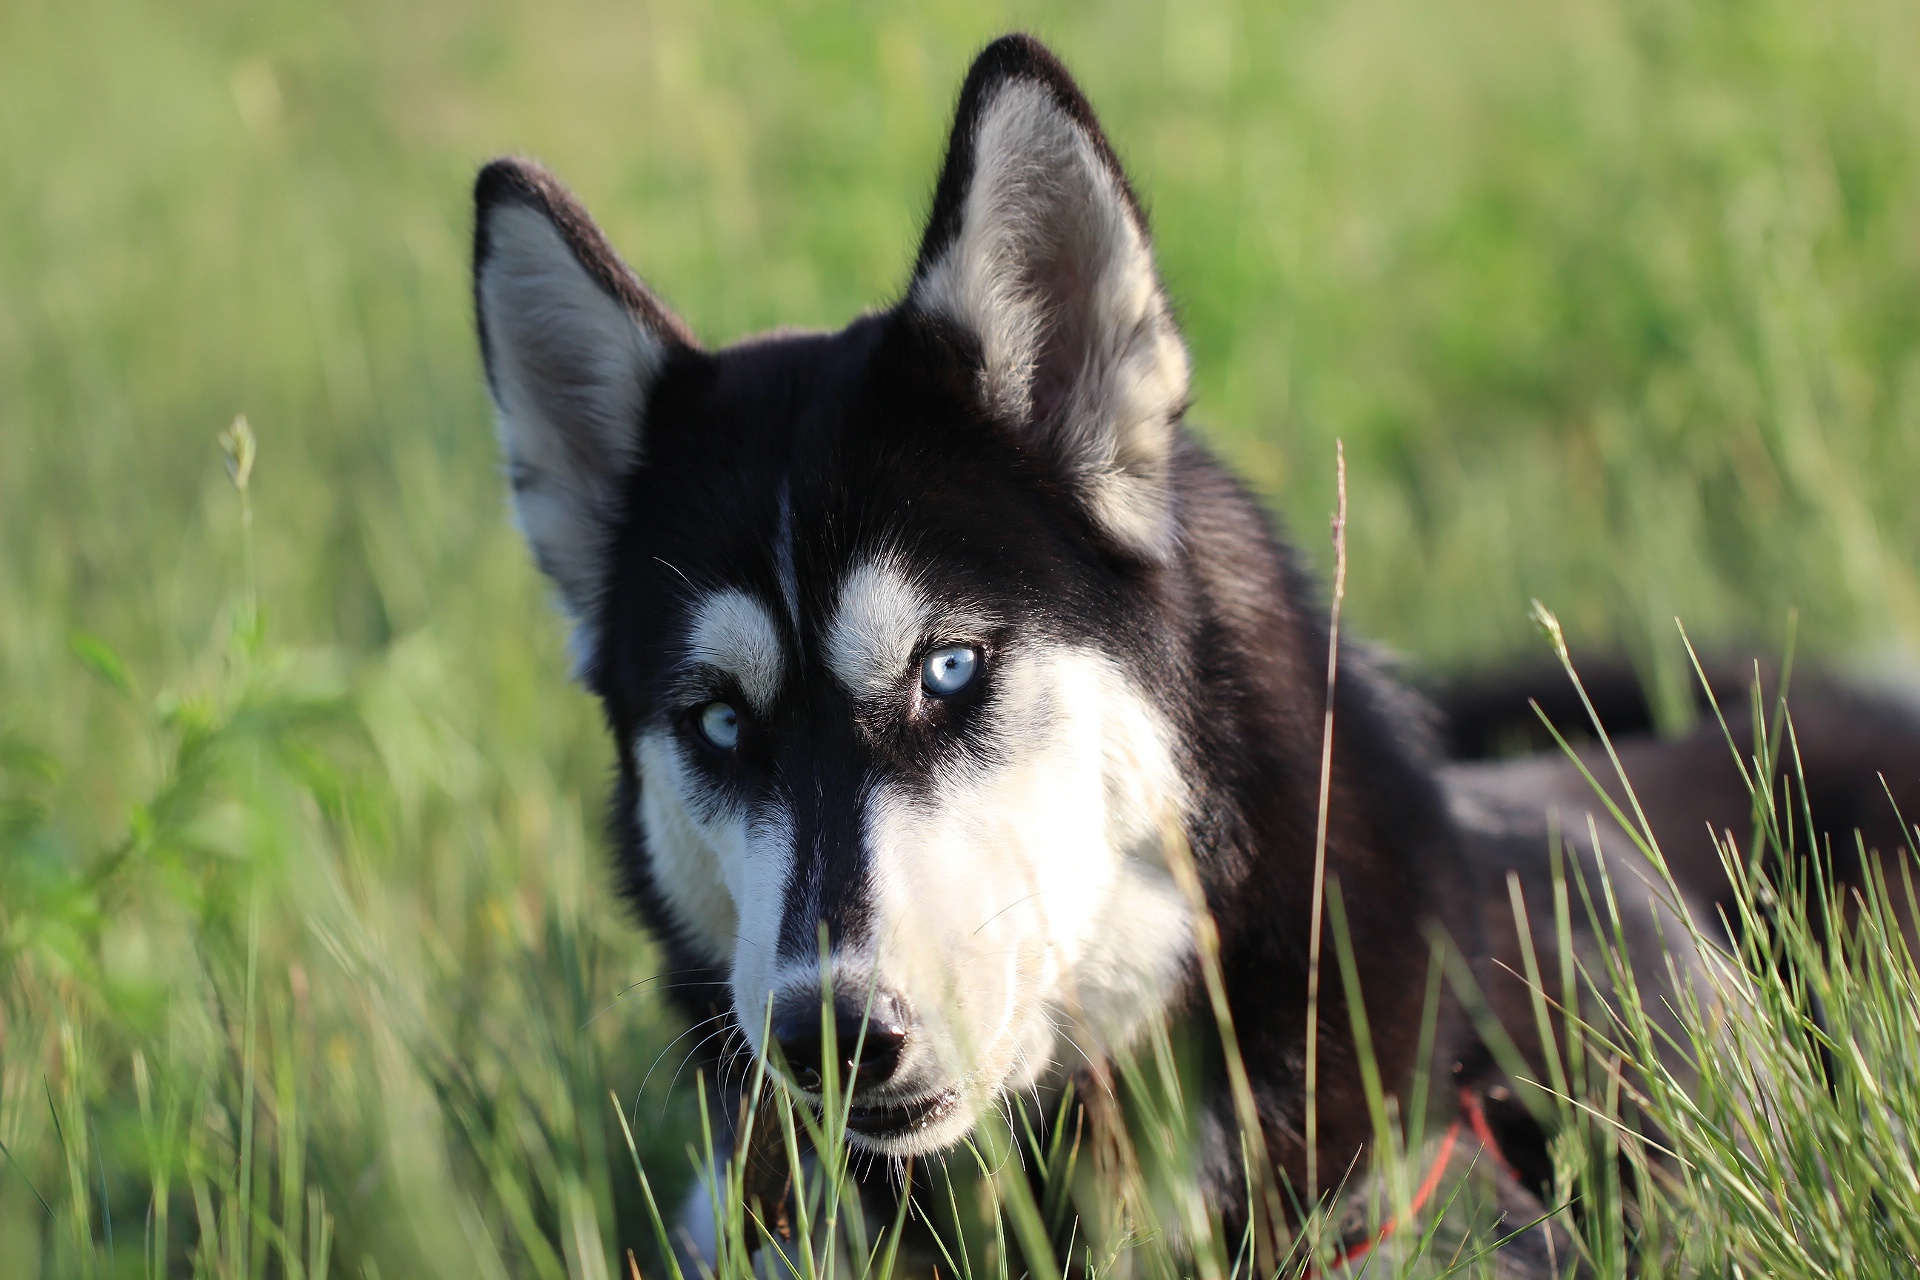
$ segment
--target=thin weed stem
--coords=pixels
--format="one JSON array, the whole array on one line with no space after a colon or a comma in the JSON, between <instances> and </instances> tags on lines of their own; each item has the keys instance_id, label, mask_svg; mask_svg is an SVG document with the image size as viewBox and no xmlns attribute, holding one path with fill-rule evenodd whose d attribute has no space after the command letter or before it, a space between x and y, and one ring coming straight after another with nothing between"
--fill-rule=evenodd
<instances>
[{"instance_id":1,"label":"thin weed stem","mask_svg":"<svg viewBox=\"0 0 1920 1280\"><path fill-rule=\"evenodd\" d=\"M1311 900L1307 994L1305 1065L1305 1120L1304 1135L1307 1201L1310 1206L1318 1203L1318 1041L1321 953L1326 883L1326 869L1340 625L1347 569L1347 486L1343 441L1336 441L1337 509L1332 521L1335 569L1328 637L1326 688Z\"/></svg>"}]
</instances>

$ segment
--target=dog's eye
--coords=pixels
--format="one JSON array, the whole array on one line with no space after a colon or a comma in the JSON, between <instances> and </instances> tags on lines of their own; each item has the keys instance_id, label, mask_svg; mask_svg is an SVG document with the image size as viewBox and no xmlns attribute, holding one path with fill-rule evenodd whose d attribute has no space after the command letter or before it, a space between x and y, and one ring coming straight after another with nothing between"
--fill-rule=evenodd
<instances>
[{"instance_id":1,"label":"dog's eye","mask_svg":"<svg viewBox=\"0 0 1920 1280\"><path fill-rule=\"evenodd\" d=\"M938 697L947 697L959 693L971 683L979 667L980 655L977 649L966 646L950 646L933 651L923 661L921 672L922 687L928 694Z\"/></svg>"},{"instance_id":2,"label":"dog's eye","mask_svg":"<svg viewBox=\"0 0 1920 1280\"><path fill-rule=\"evenodd\" d=\"M734 707L723 701L714 701L705 705L699 713L698 724L701 733L708 743L719 750L730 751L737 746L740 734L739 717Z\"/></svg>"}]
</instances>

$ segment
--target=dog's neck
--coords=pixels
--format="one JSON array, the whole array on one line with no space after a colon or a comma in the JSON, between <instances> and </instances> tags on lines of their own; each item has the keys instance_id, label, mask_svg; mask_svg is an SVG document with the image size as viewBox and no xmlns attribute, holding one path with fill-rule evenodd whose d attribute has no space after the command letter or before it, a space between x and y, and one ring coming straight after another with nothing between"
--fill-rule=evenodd
<instances>
[{"instance_id":1,"label":"dog's neck","mask_svg":"<svg viewBox=\"0 0 1920 1280\"><path fill-rule=\"evenodd\" d=\"M1195 583L1188 669L1195 674L1197 759L1229 762L1204 780L1210 792L1195 807L1188 834L1220 936L1219 967L1271 1157L1296 1188L1304 1189L1307 1172L1307 1030L1328 653L1327 618L1318 585L1273 530L1262 507L1189 436L1184 436L1176 469L1186 582ZM1338 1177L1370 1140L1343 955L1363 996L1372 1052L1389 1091L1427 1069L1421 1038L1427 984L1408 976L1428 973L1435 938L1444 935L1466 954L1476 954L1463 862L1428 745L1419 729L1428 717L1413 695L1382 674L1358 646L1343 646L1335 687L1324 849L1325 895L1336 900L1321 915L1316 1053L1318 1182ZM1447 1006L1425 1052L1445 1056L1455 1051L1459 1017ZM1187 1018L1212 1018L1197 974L1187 993ZM1214 1110L1230 1105L1216 1072ZM1365 895L1343 895L1342 886L1365 884Z\"/></svg>"}]
</instances>

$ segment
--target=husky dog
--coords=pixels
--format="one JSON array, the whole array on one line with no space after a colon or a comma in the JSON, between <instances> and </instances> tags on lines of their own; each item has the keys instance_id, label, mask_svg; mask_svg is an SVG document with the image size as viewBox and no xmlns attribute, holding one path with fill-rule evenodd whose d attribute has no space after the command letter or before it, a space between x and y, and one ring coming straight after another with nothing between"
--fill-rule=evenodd
<instances>
[{"instance_id":1,"label":"husky dog","mask_svg":"<svg viewBox=\"0 0 1920 1280\"><path fill-rule=\"evenodd\" d=\"M709 351L622 262L578 202L537 164L502 159L479 174L473 271L480 341L520 526L574 621L580 677L601 700L619 757L611 827L624 886L667 950L687 1012L706 1017L714 990L756 1052L770 1035L801 1092L820 1088L823 937L842 1053L862 1038L849 1141L890 1157L950 1149L998 1100L1089 1072L1202 1004L1192 877L1218 931L1220 967L1269 1154L1296 1187L1306 1180L1305 1045L1329 634L1321 593L1253 497L1185 425L1190 365L1136 196L1086 100L1057 59L1030 37L991 44L968 73L917 258L899 301L831 333L780 333ZM1430 740L1431 710L1353 646L1340 654L1324 835L1326 878L1339 888L1382 1079L1403 1083L1422 1070L1420 1029L1433 936L1465 955L1524 1051L1534 1052L1508 883L1546 900L1552 811L1576 832L1594 801L1566 763L1447 765ZM1316 1165L1328 1181L1352 1166L1373 1135L1341 981L1320 988ZM1702 763L1698 787L1673 787L1655 823L1688 836L1746 802L1734 770ZM1202 1179L1231 1203L1241 1173L1227 1089L1202 1096ZM1472 1090L1495 1078L1468 1019L1445 1005L1435 1062ZM1669 903L1617 871L1638 945L1685 944ZM1639 858L1617 832L1583 857ZM1904 720L1893 731L1911 760L1920 735Z\"/></svg>"}]
</instances>

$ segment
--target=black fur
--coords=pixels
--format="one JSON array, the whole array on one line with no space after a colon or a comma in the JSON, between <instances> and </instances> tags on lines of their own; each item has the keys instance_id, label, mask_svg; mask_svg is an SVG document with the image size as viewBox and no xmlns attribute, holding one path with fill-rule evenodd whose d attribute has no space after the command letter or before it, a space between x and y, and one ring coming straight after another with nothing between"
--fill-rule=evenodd
<instances>
[{"instance_id":1,"label":"black fur","mask_svg":"<svg viewBox=\"0 0 1920 1280\"><path fill-rule=\"evenodd\" d=\"M1770 727L1777 714L1781 671L1766 657L1738 659L1722 654L1707 661L1689 691L1695 727L1667 740L1656 736L1651 698L1633 666L1614 657L1578 662L1579 688L1556 661L1539 662L1433 683L1448 755L1463 762L1509 759L1532 752L1560 753L1554 735L1573 746L1594 777L1605 780L1617 803L1627 803L1598 737L1602 730L1615 745L1679 881L1712 915L1732 910L1732 889L1706 832L1733 833L1744 841L1755 820L1747 779L1755 763L1754 693ZM1825 844L1818 850L1839 886L1853 893L1865 889L1868 872L1860 853L1891 855L1913 843L1901 819L1920 815L1920 726L1912 700L1903 694L1804 665L1789 677L1792 737L1775 745L1775 821L1805 851L1808 814Z\"/></svg>"},{"instance_id":2,"label":"black fur","mask_svg":"<svg viewBox=\"0 0 1920 1280\"><path fill-rule=\"evenodd\" d=\"M620 753L611 832L626 891L667 948L676 1000L696 1019L724 1011L727 972L664 906L638 818L637 733L674 716L685 606L693 590L725 583L763 598L798 660L770 720L749 726L735 755L705 764L715 795L777 793L794 813L799 864L790 898L809 905L783 925L782 952L808 955L823 919L836 940L862 934L866 853L858 833L860 779L876 772L911 779L952 753L989 751L975 724L999 690L901 722L871 723L823 671L819 627L833 585L857 557L880 546L904 550L938 596L991 602L1004 628L979 640L987 664L1038 640L1083 642L1112 652L1152 695L1174 731L1192 799L1186 833L1221 933L1223 973L1271 1154L1296 1189L1306 1180L1303 1083L1308 951L1328 636L1324 596L1249 492L1177 421L1166 481L1171 552L1158 558L1109 533L1078 498L1076 475L1021 422L999 419L979 395L980 345L953 324L904 302L831 334L774 336L706 353L626 269L559 183L528 161L490 164L477 183L476 274L486 267L490 208L514 200L546 211L597 285L674 341L647 395L643 454L612 521L587 673ZM1417 1060L1432 935L1464 952L1523 1043L1532 1014L1500 966L1515 955L1505 875L1515 869L1531 893L1545 893L1547 804L1579 804L1570 768L1535 761L1533 772L1445 770L1425 705L1351 646L1341 654L1326 848L1328 875L1343 899L1381 1073L1392 1086L1457 1062L1468 1086L1489 1083L1489 1060L1451 998L1442 1013L1439 1063ZM1050 52L1016 35L990 45L968 75L915 271L918 279L959 234L981 106L1010 78L1036 82L1091 138L1137 220L1140 208L1082 94ZM1322 990L1318 1169L1324 1186L1363 1156L1372 1131L1340 983L1330 961ZM1673 783L1656 819L1663 832L1701 831L1703 819L1745 829L1745 795L1708 766L1705 748L1644 743L1643 770ZM1839 822L1868 821L1862 780L1884 759L1920 773L1915 721L1879 708L1882 736L1815 765L1845 801L1821 804ZM1454 742L1482 750L1513 698L1455 698ZM779 538L783 505L793 530L800 625L792 624L767 549ZM1238 1184L1237 1154L1223 1146L1203 1176L1230 1207ZM1166 1009L1176 1019L1197 1007L1192 976ZM1452 810L1464 797L1495 818L1462 826ZM1206 1103L1227 1123L1225 1092L1216 1087ZM1865 706L1831 706L1842 721ZM1897 827L1874 839L1898 847ZM1718 896L1703 872L1700 898Z\"/></svg>"}]
</instances>

